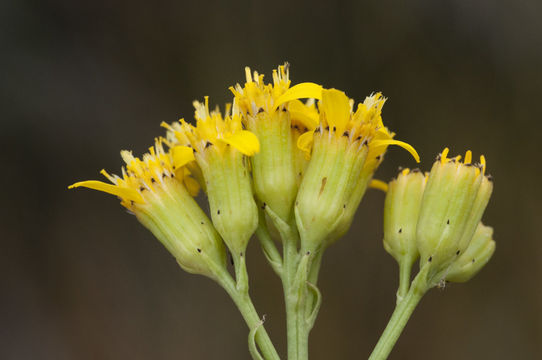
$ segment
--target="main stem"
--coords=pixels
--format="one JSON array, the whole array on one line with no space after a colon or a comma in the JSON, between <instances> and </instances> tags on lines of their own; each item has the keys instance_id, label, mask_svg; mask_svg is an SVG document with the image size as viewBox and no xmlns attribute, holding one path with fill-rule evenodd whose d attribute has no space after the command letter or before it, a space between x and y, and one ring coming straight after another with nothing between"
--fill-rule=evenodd
<instances>
[{"instance_id":1,"label":"main stem","mask_svg":"<svg viewBox=\"0 0 542 360\"><path fill-rule=\"evenodd\" d=\"M229 274L220 274L219 279L220 284L230 296L242 315L250 330L259 327L256 333L255 338L257 344L263 356L267 360L280 360L280 358L270 339L268 334L262 324L261 327L261 320L247 292L245 291L239 291L234 280L233 280Z\"/></svg>"},{"instance_id":2,"label":"main stem","mask_svg":"<svg viewBox=\"0 0 542 360\"><path fill-rule=\"evenodd\" d=\"M283 238L283 259L282 280L284 292L286 312L287 334L287 344L288 360L300 360L298 348L298 323L301 312L298 308L298 296L299 292L295 285L295 276L299 260L299 256L297 250L297 245L298 239L296 229L290 225L289 231L281 234Z\"/></svg>"},{"instance_id":3,"label":"main stem","mask_svg":"<svg viewBox=\"0 0 542 360\"><path fill-rule=\"evenodd\" d=\"M420 273L413 282L411 287L402 301L398 301L396 307L388 324L368 360L383 360L387 358L394 346L414 310L426 291L422 283L423 280Z\"/></svg>"}]
</instances>

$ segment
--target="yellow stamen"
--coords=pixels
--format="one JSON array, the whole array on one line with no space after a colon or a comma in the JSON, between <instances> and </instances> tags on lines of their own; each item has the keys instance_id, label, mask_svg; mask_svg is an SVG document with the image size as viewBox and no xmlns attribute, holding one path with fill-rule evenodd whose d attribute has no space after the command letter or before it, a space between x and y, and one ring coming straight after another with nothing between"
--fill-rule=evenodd
<instances>
[{"instance_id":1,"label":"yellow stamen","mask_svg":"<svg viewBox=\"0 0 542 360\"><path fill-rule=\"evenodd\" d=\"M468 150L465 155L464 162L464 164L471 164L472 160L472 154L471 150Z\"/></svg>"},{"instance_id":2,"label":"yellow stamen","mask_svg":"<svg viewBox=\"0 0 542 360\"><path fill-rule=\"evenodd\" d=\"M443 163L447 162L447 156L449 152L449 148L446 147L442 152L441 155L441 164L445 164Z\"/></svg>"}]
</instances>

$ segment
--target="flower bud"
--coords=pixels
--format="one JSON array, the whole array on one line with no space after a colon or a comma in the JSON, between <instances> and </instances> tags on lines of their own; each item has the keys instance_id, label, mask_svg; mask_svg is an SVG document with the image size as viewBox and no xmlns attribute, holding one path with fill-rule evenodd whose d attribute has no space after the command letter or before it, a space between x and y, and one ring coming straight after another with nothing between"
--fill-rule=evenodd
<instances>
[{"instance_id":1,"label":"flower bud","mask_svg":"<svg viewBox=\"0 0 542 360\"><path fill-rule=\"evenodd\" d=\"M399 264L404 264L410 268L419 255L416 243L416 229L426 180L426 176L418 170L413 170L405 169L399 173L398 177L389 183L384 206L384 247L387 252L394 257Z\"/></svg>"},{"instance_id":2,"label":"flower bud","mask_svg":"<svg viewBox=\"0 0 542 360\"><path fill-rule=\"evenodd\" d=\"M464 252L470 242L476 226L480 220L491 195L492 183L484 174L485 168L485 160L482 155L480 164L471 164L472 156L470 150L466 154L464 163L460 162L460 156L451 159L447 158L448 150L447 147L434 164L428 178L423 197L417 229L417 243L421 258L420 268L430 262L430 268L427 278L431 284L440 281L439 277L457 257L460 253Z\"/></svg>"},{"instance_id":3,"label":"flower bud","mask_svg":"<svg viewBox=\"0 0 542 360\"><path fill-rule=\"evenodd\" d=\"M469 280L480 271L491 258L495 250L496 244L492 238L493 234L493 229L480 223L479 223L475 232L465 252L458 257L452 264L448 270L446 276L446 280L453 282L465 282Z\"/></svg>"},{"instance_id":4,"label":"flower bud","mask_svg":"<svg viewBox=\"0 0 542 360\"><path fill-rule=\"evenodd\" d=\"M226 271L225 258L225 251L222 241L207 217L190 194L188 188L196 186L193 179L187 176L189 173L185 165L194 160L192 149L182 146L173 147L168 153L164 151L161 141L157 140L155 146L150 148L150 152L144 155L142 160L135 158L128 150L121 153L127 167L122 169L122 177L111 175L104 171L102 173L112 184L95 181L84 181L73 184L69 188L85 187L116 195L121 199L121 203L170 251L182 268L188 272L205 275L216 279L217 272Z\"/></svg>"}]
</instances>

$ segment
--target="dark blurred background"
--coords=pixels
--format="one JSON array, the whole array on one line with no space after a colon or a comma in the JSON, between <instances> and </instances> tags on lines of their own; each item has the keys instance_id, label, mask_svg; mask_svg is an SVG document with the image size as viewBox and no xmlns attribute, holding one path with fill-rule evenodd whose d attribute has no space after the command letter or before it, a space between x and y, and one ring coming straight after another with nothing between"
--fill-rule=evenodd
<instances>
[{"instance_id":1,"label":"dark blurred background","mask_svg":"<svg viewBox=\"0 0 542 360\"><path fill-rule=\"evenodd\" d=\"M10 0L0 2L1 143L3 147L0 268L0 359L248 359L245 324L224 291L208 279L182 272L164 248L118 204L114 197L91 191L67 191L66 186L80 179L98 179L102 167L117 173L121 165L119 149L132 149L140 155L162 131L159 124L193 116L191 101L210 94L212 103L223 103L232 97L226 87L243 80L246 64L266 74L285 61L290 61L293 82L311 81L344 90L358 101L377 89L389 97L383 115L387 126L420 151L423 169L429 169L436 154L448 145L455 155L471 148L476 156L484 153L497 186L483 221L494 227L498 250L489 265L472 281L429 292L416 311L393 352L392 359L539 359L542 353L542 272L540 158L542 59L542 4L539 0L512 1L370 1L250 2L52 1ZM348 236L327 251L320 284L325 300L311 338L311 359L360 359L367 358L393 310L397 283L397 266L381 245L383 193L368 191ZM260 313L267 314L266 325L281 352L286 348L281 285L264 261L255 241L248 250L252 293ZM407 152L391 148L376 177L389 180L399 166L415 166Z\"/></svg>"}]
</instances>

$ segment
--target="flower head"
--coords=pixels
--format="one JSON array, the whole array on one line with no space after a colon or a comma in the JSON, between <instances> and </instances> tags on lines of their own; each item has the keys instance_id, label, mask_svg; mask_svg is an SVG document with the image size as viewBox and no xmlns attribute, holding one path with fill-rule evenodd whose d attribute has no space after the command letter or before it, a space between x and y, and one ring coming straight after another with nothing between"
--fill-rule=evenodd
<instances>
[{"instance_id":1,"label":"flower head","mask_svg":"<svg viewBox=\"0 0 542 360\"><path fill-rule=\"evenodd\" d=\"M347 231L366 188L387 147L391 144L396 144L408 149L418 161L418 155L413 147L403 142L392 139L393 135L383 125L381 113L385 100L380 93L371 95L353 111L354 101L348 98L344 92L334 89L320 89L318 96L319 122L317 127L299 136L297 144L311 159L300 186L300 190L296 201L296 218L303 242L311 250L319 248L325 240L329 243L341 236ZM312 96L317 85L308 83L298 85L290 90L298 96ZM292 102L290 93L286 93L282 98Z\"/></svg>"},{"instance_id":2,"label":"flower head","mask_svg":"<svg viewBox=\"0 0 542 360\"><path fill-rule=\"evenodd\" d=\"M194 148L197 154L196 155L204 156L210 149L223 153L230 146L244 155L251 156L260 151L260 145L258 139L251 131L244 130L238 110L235 107L232 115L231 110L231 104L227 104L224 117L218 108L209 111L208 96L203 103L194 100L196 126L191 125L182 119L178 123L170 124L162 123L162 125L168 129L167 139L174 144L184 144Z\"/></svg>"},{"instance_id":3,"label":"flower head","mask_svg":"<svg viewBox=\"0 0 542 360\"><path fill-rule=\"evenodd\" d=\"M289 66L287 63L272 71L273 84L266 84L264 81L264 75L260 74L256 71L252 73L249 67L245 68L246 83L243 88L239 83L229 88L235 96L235 101L241 112L253 117L262 112L272 113L278 110L275 106L278 98L287 91L290 85L289 74Z\"/></svg>"},{"instance_id":4,"label":"flower head","mask_svg":"<svg viewBox=\"0 0 542 360\"><path fill-rule=\"evenodd\" d=\"M439 156L432 167L424 192L417 228L417 245L421 258L421 267L427 264L431 270L427 273L430 284L442 280L450 264L467 249L479 224L492 192L493 186L491 177L485 175L486 163L483 155L478 163L473 163L471 150L467 151L463 163L460 155L449 159L448 155L449 151L447 147Z\"/></svg>"},{"instance_id":5,"label":"flower head","mask_svg":"<svg viewBox=\"0 0 542 360\"><path fill-rule=\"evenodd\" d=\"M245 251L248 242L258 224L258 210L253 196L250 169L246 157L258 153L260 149L260 142L254 133L243 129L240 116L236 108L231 115L231 105L227 105L224 117L218 108L209 112L208 96L203 103L194 100L196 126L192 126L182 120L178 123L164 126L169 129L167 137L171 143L187 142L189 146L193 147L195 158L202 172L202 180L209 200L212 220L216 228L224 240L233 255L236 264Z\"/></svg>"},{"instance_id":6,"label":"flower head","mask_svg":"<svg viewBox=\"0 0 542 360\"><path fill-rule=\"evenodd\" d=\"M288 65L286 64L273 71L273 83L264 83L264 77L256 72L252 73L248 66L245 70L246 82L242 87L239 83L230 89L234 95L234 107L239 110L243 124L258 137L261 145L260 152L252 158L252 164L254 187L257 198L267 209L275 214L284 221L288 221L292 215L292 209L299 182L299 173L304 167L303 161L297 161L295 145L292 141L292 122L291 115L284 103L279 104L279 100L290 87L289 72Z\"/></svg>"},{"instance_id":7,"label":"flower head","mask_svg":"<svg viewBox=\"0 0 542 360\"><path fill-rule=\"evenodd\" d=\"M102 174L107 177L112 184L92 180L74 183L69 188L85 187L116 195L121 199L121 204L130 210L144 226L150 230L174 256L182 268L189 272L202 274L215 279L218 269L225 269L225 253L222 241L206 216L190 194L197 186L196 182L188 176L189 172L185 165L194 160L193 149L183 146L175 146L166 152L163 147L162 140L158 139L155 144L141 159L133 156L130 151L122 151L121 155L126 164L122 169L122 176L110 175L102 169Z\"/></svg>"},{"instance_id":8,"label":"flower head","mask_svg":"<svg viewBox=\"0 0 542 360\"><path fill-rule=\"evenodd\" d=\"M379 164L388 145L398 145L406 149L419 163L419 156L412 146L404 142L392 139L395 134L391 132L384 126L381 115L382 108L386 100L381 93L372 94L365 99L363 103L358 104L356 111L353 111L354 101L348 98L344 92L334 89L322 89L320 98L320 126L311 132L307 132L298 139L298 146L305 151L310 153L314 137L314 133L325 132L331 137L338 139L343 137L347 138L349 143L360 147L367 144L369 150L367 166L375 167Z\"/></svg>"},{"instance_id":9,"label":"flower head","mask_svg":"<svg viewBox=\"0 0 542 360\"><path fill-rule=\"evenodd\" d=\"M182 146L175 146L166 152L163 147L162 140L157 138L154 147L149 147L149 153L144 154L142 159L134 157L131 151L123 150L121 156L126 164L122 169L122 176L111 175L104 170L100 171L112 184L93 180L74 183L69 188L85 187L115 195L119 197L122 205L131 210L137 204L147 203L155 195L159 189L164 189L167 181L174 178L189 189L197 192L198 185L188 176L190 172L184 166L194 160L192 149Z\"/></svg>"}]
</instances>

